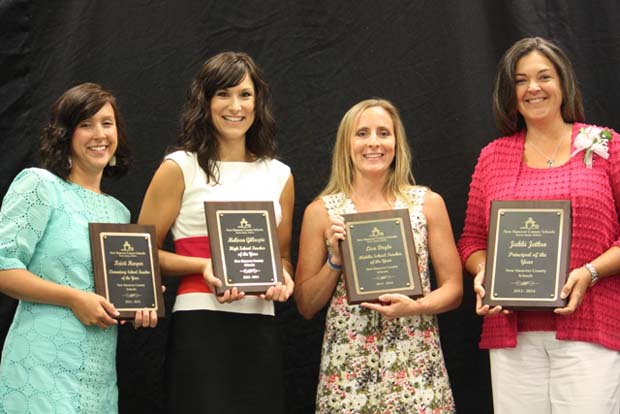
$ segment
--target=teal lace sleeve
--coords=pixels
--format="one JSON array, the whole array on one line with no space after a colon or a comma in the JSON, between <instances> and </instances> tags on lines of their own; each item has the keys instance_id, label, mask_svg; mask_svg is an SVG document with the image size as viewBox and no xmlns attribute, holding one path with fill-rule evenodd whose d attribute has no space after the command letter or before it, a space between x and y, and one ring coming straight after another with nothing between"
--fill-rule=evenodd
<instances>
[{"instance_id":1,"label":"teal lace sleeve","mask_svg":"<svg viewBox=\"0 0 620 414\"><path fill-rule=\"evenodd\" d=\"M8 191L3 200L0 212L0 270L13 269L23 269L27 267L38 243L44 232L51 215L53 207L53 198L56 193L47 171L36 169L26 169L19 173L10 186Z\"/></svg>"}]
</instances>

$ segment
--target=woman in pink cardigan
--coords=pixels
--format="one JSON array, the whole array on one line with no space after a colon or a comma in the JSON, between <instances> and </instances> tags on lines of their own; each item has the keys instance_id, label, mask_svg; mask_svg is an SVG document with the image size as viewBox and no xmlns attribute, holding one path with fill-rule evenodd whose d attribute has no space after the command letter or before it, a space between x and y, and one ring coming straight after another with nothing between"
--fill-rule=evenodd
<instances>
[{"instance_id":1,"label":"woman in pink cardigan","mask_svg":"<svg viewBox=\"0 0 620 414\"><path fill-rule=\"evenodd\" d=\"M547 40L536 37L519 40L502 57L496 74L493 101L496 123L505 137L493 141L482 150L472 177L463 233L458 245L462 260L468 272L475 276L474 287L477 297L476 312L484 317L480 348L489 349L495 413L527 413L534 414L557 413L619 413L620 407L620 277L620 143L616 133L607 129L583 124L584 116L580 92L570 61L558 47ZM508 311L482 304L490 204L492 200L512 200L517 199L546 200L571 200L572 232L569 276L561 294L567 301L566 306L549 311Z\"/></svg>"}]
</instances>

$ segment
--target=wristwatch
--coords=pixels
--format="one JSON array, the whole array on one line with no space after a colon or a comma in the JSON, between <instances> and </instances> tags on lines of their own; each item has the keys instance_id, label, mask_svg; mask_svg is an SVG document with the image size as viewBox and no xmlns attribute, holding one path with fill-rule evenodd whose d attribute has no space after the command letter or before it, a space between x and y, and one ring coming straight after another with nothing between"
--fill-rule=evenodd
<instances>
[{"instance_id":1,"label":"wristwatch","mask_svg":"<svg viewBox=\"0 0 620 414\"><path fill-rule=\"evenodd\" d=\"M590 262L584 264L584 267L588 270L591 275L591 281L590 286L592 286L596 284L599 278L599 275L596 269Z\"/></svg>"}]
</instances>

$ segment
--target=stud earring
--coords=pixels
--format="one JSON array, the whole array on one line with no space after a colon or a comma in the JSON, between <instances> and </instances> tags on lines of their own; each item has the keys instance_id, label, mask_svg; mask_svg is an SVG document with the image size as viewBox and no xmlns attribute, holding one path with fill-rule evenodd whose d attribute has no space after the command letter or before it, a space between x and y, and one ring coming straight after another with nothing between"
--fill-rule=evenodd
<instances>
[{"instance_id":1,"label":"stud earring","mask_svg":"<svg viewBox=\"0 0 620 414\"><path fill-rule=\"evenodd\" d=\"M116 155L113 155L110 159L108 165L112 167L116 166L117 164L117 162Z\"/></svg>"}]
</instances>

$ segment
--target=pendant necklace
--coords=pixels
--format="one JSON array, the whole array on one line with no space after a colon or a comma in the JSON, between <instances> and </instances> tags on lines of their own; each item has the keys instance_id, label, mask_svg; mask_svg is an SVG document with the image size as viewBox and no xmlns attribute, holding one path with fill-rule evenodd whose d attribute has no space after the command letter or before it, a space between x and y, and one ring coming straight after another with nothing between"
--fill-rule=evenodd
<instances>
[{"instance_id":1,"label":"pendant necklace","mask_svg":"<svg viewBox=\"0 0 620 414\"><path fill-rule=\"evenodd\" d=\"M556 147L551 156L549 156L544 152L535 144L531 141L528 142L528 144L531 144L533 149L536 151L546 159L547 168L551 168L554 166L554 162L560 147L563 140L564 139L560 138Z\"/></svg>"}]
</instances>

